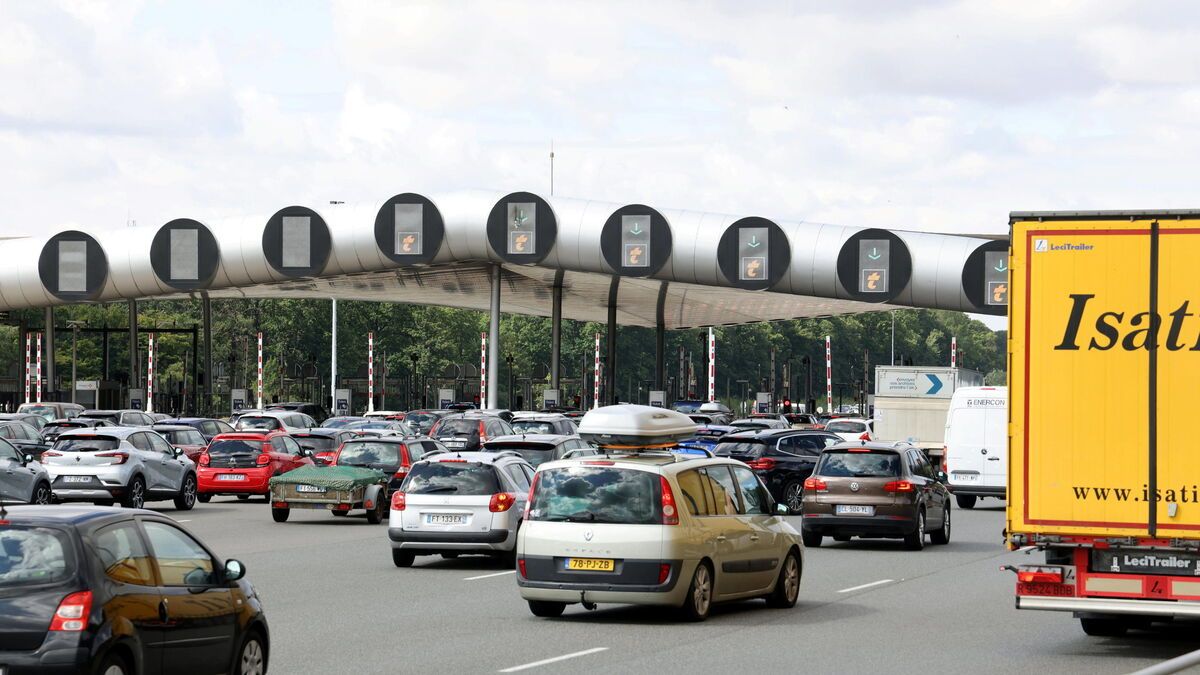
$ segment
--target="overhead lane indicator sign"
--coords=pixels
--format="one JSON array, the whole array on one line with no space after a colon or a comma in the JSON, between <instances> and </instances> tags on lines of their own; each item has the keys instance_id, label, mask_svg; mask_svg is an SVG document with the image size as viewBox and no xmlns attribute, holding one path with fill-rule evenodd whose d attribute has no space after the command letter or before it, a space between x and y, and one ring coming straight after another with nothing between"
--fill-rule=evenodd
<instances>
[{"instance_id":1,"label":"overhead lane indicator sign","mask_svg":"<svg viewBox=\"0 0 1200 675\"><path fill-rule=\"evenodd\" d=\"M769 227L743 227L738 231L739 241L739 280L744 281L761 281L768 278L769 272Z\"/></svg>"},{"instance_id":2,"label":"overhead lane indicator sign","mask_svg":"<svg viewBox=\"0 0 1200 675\"><path fill-rule=\"evenodd\" d=\"M984 264L985 304L995 306L1006 306L1008 302L1008 256L1007 251L987 251L984 255Z\"/></svg>"},{"instance_id":3,"label":"overhead lane indicator sign","mask_svg":"<svg viewBox=\"0 0 1200 675\"><path fill-rule=\"evenodd\" d=\"M889 292L890 255L891 241L884 239L864 239L859 241L859 293L878 293L883 294Z\"/></svg>"},{"instance_id":4,"label":"overhead lane indicator sign","mask_svg":"<svg viewBox=\"0 0 1200 675\"><path fill-rule=\"evenodd\" d=\"M622 220L622 236L623 266L637 268L650 266L652 224L650 215L623 215Z\"/></svg>"},{"instance_id":5,"label":"overhead lane indicator sign","mask_svg":"<svg viewBox=\"0 0 1200 675\"><path fill-rule=\"evenodd\" d=\"M531 202L509 202L507 206L508 240L507 252L511 255L527 255L536 252L536 204Z\"/></svg>"},{"instance_id":6,"label":"overhead lane indicator sign","mask_svg":"<svg viewBox=\"0 0 1200 675\"><path fill-rule=\"evenodd\" d=\"M424 205L419 203L396 203L394 207L394 256L423 256Z\"/></svg>"}]
</instances>

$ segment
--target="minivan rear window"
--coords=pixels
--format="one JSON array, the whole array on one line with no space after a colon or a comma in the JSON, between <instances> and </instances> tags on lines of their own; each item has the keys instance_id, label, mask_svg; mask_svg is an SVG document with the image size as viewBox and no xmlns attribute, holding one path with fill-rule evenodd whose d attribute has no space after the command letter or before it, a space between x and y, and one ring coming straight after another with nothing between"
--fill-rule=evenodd
<instances>
[{"instance_id":1,"label":"minivan rear window","mask_svg":"<svg viewBox=\"0 0 1200 675\"><path fill-rule=\"evenodd\" d=\"M530 510L530 520L634 524L654 524L661 523L659 475L650 472L608 467L574 466L540 472L537 477L537 484Z\"/></svg>"},{"instance_id":2,"label":"minivan rear window","mask_svg":"<svg viewBox=\"0 0 1200 675\"><path fill-rule=\"evenodd\" d=\"M853 452L842 450L827 450L821 456L815 469L814 474L826 477L895 477L900 475L900 456L893 452Z\"/></svg>"},{"instance_id":3,"label":"minivan rear window","mask_svg":"<svg viewBox=\"0 0 1200 675\"><path fill-rule=\"evenodd\" d=\"M211 456L227 456L239 454L258 454L262 452L263 445L261 441L237 440L216 440L207 447L207 453Z\"/></svg>"},{"instance_id":4,"label":"minivan rear window","mask_svg":"<svg viewBox=\"0 0 1200 675\"><path fill-rule=\"evenodd\" d=\"M292 436L302 448L308 450L315 452L322 452L334 450L337 446L336 438L319 436Z\"/></svg>"},{"instance_id":5,"label":"minivan rear window","mask_svg":"<svg viewBox=\"0 0 1200 675\"><path fill-rule=\"evenodd\" d=\"M495 494L501 491L494 469L489 465L471 462L457 462L433 461L415 465L401 488L403 492L410 494L483 495Z\"/></svg>"},{"instance_id":6,"label":"minivan rear window","mask_svg":"<svg viewBox=\"0 0 1200 675\"><path fill-rule=\"evenodd\" d=\"M54 450L60 452L99 452L117 449L121 442L116 438L96 436L76 436L60 436L53 446Z\"/></svg>"},{"instance_id":7,"label":"minivan rear window","mask_svg":"<svg viewBox=\"0 0 1200 675\"><path fill-rule=\"evenodd\" d=\"M75 567L72 546L65 532L51 528L8 525L0 529L0 589L39 585L64 581L71 576Z\"/></svg>"}]
</instances>

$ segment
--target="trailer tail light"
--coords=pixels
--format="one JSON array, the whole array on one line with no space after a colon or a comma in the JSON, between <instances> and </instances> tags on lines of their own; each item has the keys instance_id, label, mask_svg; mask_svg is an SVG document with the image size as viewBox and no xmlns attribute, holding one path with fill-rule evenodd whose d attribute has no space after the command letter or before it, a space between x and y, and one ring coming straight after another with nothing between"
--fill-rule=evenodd
<instances>
[{"instance_id":1,"label":"trailer tail light","mask_svg":"<svg viewBox=\"0 0 1200 675\"><path fill-rule=\"evenodd\" d=\"M494 513L507 512L515 504L515 497L512 493L504 492L492 494L489 504L489 511Z\"/></svg>"},{"instance_id":2,"label":"trailer tail light","mask_svg":"<svg viewBox=\"0 0 1200 675\"><path fill-rule=\"evenodd\" d=\"M825 492L828 488L827 483L820 479L815 477L808 477L803 484L804 490L813 490L819 492Z\"/></svg>"},{"instance_id":3,"label":"trailer tail light","mask_svg":"<svg viewBox=\"0 0 1200 675\"><path fill-rule=\"evenodd\" d=\"M1018 568L1017 577L1019 583L1048 583L1059 584L1063 583L1063 569L1056 567L1022 566Z\"/></svg>"},{"instance_id":4,"label":"trailer tail light","mask_svg":"<svg viewBox=\"0 0 1200 675\"><path fill-rule=\"evenodd\" d=\"M666 477L660 475L661 495L662 525L678 525L680 521L675 502L673 491Z\"/></svg>"},{"instance_id":5,"label":"trailer tail light","mask_svg":"<svg viewBox=\"0 0 1200 675\"><path fill-rule=\"evenodd\" d=\"M404 511L406 508L406 496L404 492L398 491L392 494L390 509L397 511Z\"/></svg>"},{"instance_id":6,"label":"trailer tail light","mask_svg":"<svg viewBox=\"0 0 1200 675\"><path fill-rule=\"evenodd\" d=\"M747 466L756 470L771 470L775 468L776 464L775 460L768 458L763 458L747 462Z\"/></svg>"},{"instance_id":7,"label":"trailer tail light","mask_svg":"<svg viewBox=\"0 0 1200 675\"><path fill-rule=\"evenodd\" d=\"M126 463L130 456L124 452L108 452L106 453L99 453L94 456L98 457L112 459L110 464L115 465L120 465Z\"/></svg>"},{"instance_id":8,"label":"trailer tail light","mask_svg":"<svg viewBox=\"0 0 1200 675\"><path fill-rule=\"evenodd\" d=\"M885 484L883 489L887 492L896 493L909 493L914 492L914 486L910 481L903 480L899 481L892 481Z\"/></svg>"},{"instance_id":9,"label":"trailer tail light","mask_svg":"<svg viewBox=\"0 0 1200 675\"><path fill-rule=\"evenodd\" d=\"M60 603L53 616L49 631L78 632L83 631L87 624L92 602L92 592L84 591L67 595Z\"/></svg>"}]
</instances>

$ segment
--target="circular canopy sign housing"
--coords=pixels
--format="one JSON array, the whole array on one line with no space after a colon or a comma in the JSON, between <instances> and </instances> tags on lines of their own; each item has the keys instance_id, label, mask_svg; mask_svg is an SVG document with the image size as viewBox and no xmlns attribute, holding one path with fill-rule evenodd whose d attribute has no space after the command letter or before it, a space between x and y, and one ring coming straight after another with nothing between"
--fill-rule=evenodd
<instances>
[{"instance_id":1,"label":"circular canopy sign housing","mask_svg":"<svg viewBox=\"0 0 1200 675\"><path fill-rule=\"evenodd\" d=\"M79 231L66 231L55 234L47 241L40 254L38 268L41 281L46 290L62 301L83 301L95 299L101 292L107 279L108 267L106 256L98 242L91 236Z\"/></svg>"},{"instance_id":2,"label":"circular canopy sign housing","mask_svg":"<svg viewBox=\"0 0 1200 675\"><path fill-rule=\"evenodd\" d=\"M720 240L717 253L719 268L729 283L735 287L747 290L765 290L779 282L787 272L790 262L791 245L782 229L772 221L759 217L746 217L736 221L726 229Z\"/></svg>"},{"instance_id":3,"label":"circular canopy sign housing","mask_svg":"<svg viewBox=\"0 0 1200 675\"><path fill-rule=\"evenodd\" d=\"M671 256L672 234L666 219L656 210L642 204L626 205L613 212L607 220L601 234L601 250L606 262L619 276L640 277L651 276L660 270Z\"/></svg>"},{"instance_id":4,"label":"circular canopy sign housing","mask_svg":"<svg viewBox=\"0 0 1200 675\"><path fill-rule=\"evenodd\" d=\"M376 216L374 229L376 242L381 252L391 261L403 265L426 264L432 261L441 247L444 237L444 222L439 210L427 197L413 193L403 193L393 197L383 204Z\"/></svg>"},{"instance_id":5,"label":"circular canopy sign housing","mask_svg":"<svg viewBox=\"0 0 1200 675\"><path fill-rule=\"evenodd\" d=\"M1008 259L1010 246L1008 241L990 241L979 246L967 257L962 274L962 289L967 298L978 312L1002 316L1007 314L1009 281Z\"/></svg>"},{"instance_id":6,"label":"circular canopy sign housing","mask_svg":"<svg viewBox=\"0 0 1200 675\"><path fill-rule=\"evenodd\" d=\"M220 261L219 245L208 227L195 220L183 218L170 221L159 229L151 242L150 261L155 274L161 282L176 290L190 290L207 288L215 277Z\"/></svg>"},{"instance_id":7,"label":"circular canopy sign housing","mask_svg":"<svg viewBox=\"0 0 1200 675\"><path fill-rule=\"evenodd\" d=\"M886 302L895 298L910 282L912 269L911 256L905 243L894 233L880 229L868 229L856 233L848 238L839 252L837 262L837 273L840 283L852 299L868 302Z\"/></svg>"},{"instance_id":8,"label":"circular canopy sign housing","mask_svg":"<svg viewBox=\"0 0 1200 675\"><path fill-rule=\"evenodd\" d=\"M274 214L265 227L262 238L262 249L267 261L276 272L291 278L314 277L325 267L331 252L331 239L327 225L321 216L311 209L301 206L289 206Z\"/></svg>"},{"instance_id":9,"label":"circular canopy sign housing","mask_svg":"<svg viewBox=\"0 0 1200 675\"><path fill-rule=\"evenodd\" d=\"M487 221L487 235L491 249L504 261L516 264L536 264L546 257L554 245L557 229L556 218L549 204L537 195L525 191L508 194L492 208Z\"/></svg>"}]
</instances>

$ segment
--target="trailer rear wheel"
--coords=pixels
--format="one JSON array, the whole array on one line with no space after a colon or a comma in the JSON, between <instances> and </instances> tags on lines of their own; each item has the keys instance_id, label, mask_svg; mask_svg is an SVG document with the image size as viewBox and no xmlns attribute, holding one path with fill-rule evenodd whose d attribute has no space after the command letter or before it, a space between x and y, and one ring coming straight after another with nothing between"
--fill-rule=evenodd
<instances>
[{"instance_id":1,"label":"trailer rear wheel","mask_svg":"<svg viewBox=\"0 0 1200 675\"><path fill-rule=\"evenodd\" d=\"M1097 637L1119 637L1125 635L1129 628L1128 623L1122 619L1100 618L1080 618L1081 628L1087 635Z\"/></svg>"},{"instance_id":2,"label":"trailer rear wheel","mask_svg":"<svg viewBox=\"0 0 1200 675\"><path fill-rule=\"evenodd\" d=\"M285 522L288 520L290 513L290 508L279 508L273 507L271 509L273 520L280 523Z\"/></svg>"}]
</instances>

